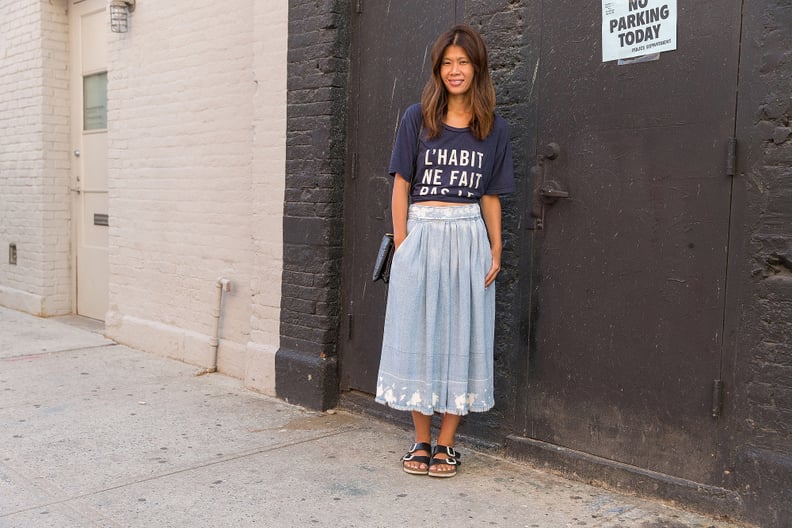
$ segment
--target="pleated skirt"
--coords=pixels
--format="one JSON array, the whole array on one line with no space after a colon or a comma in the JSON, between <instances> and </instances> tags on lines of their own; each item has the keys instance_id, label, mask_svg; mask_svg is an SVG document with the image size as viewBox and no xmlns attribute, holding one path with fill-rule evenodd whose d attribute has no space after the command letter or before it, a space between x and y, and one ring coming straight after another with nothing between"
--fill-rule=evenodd
<instances>
[{"instance_id":1,"label":"pleated skirt","mask_svg":"<svg viewBox=\"0 0 792 528\"><path fill-rule=\"evenodd\" d=\"M492 263L490 244L478 204L438 207L412 204L409 209L407 237L394 255L392 263L380 364L377 382L376 401L399 410L418 411L427 416L437 412L461 415L489 410L494 404L493 375L493 352L495 305L495 283L485 289L485 277Z\"/></svg>"}]
</instances>

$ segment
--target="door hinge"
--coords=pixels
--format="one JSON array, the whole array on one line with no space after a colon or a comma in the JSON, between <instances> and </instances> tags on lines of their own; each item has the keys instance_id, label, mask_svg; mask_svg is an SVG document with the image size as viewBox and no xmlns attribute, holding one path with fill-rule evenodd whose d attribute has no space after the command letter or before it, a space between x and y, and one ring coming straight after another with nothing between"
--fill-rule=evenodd
<instances>
[{"instance_id":1,"label":"door hinge","mask_svg":"<svg viewBox=\"0 0 792 528\"><path fill-rule=\"evenodd\" d=\"M354 180L356 179L359 168L359 155L357 152L353 154L352 165L351 175L351 179Z\"/></svg>"},{"instance_id":2,"label":"door hinge","mask_svg":"<svg viewBox=\"0 0 792 528\"><path fill-rule=\"evenodd\" d=\"M363 13L363 0L357 0L356 3L356 13L359 14Z\"/></svg>"},{"instance_id":3,"label":"door hinge","mask_svg":"<svg viewBox=\"0 0 792 528\"><path fill-rule=\"evenodd\" d=\"M736 172L737 141L736 137L731 137L728 141L727 149L726 170L726 175L731 177L735 176Z\"/></svg>"},{"instance_id":4,"label":"door hinge","mask_svg":"<svg viewBox=\"0 0 792 528\"><path fill-rule=\"evenodd\" d=\"M722 380L718 379L714 379L712 387L712 405L711 412L713 418L717 418L721 415L723 395L723 385Z\"/></svg>"},{"instance_id":5,"label":"door hinge","mask_svg":"<svg viewBox=\"0 0 792 528\"><path fill-rule=\"evenodd\" d=\"M348 339L352 339L353 327L353 314L348 312L347 317L348 335Z\"/></svg>"}]
</instances>

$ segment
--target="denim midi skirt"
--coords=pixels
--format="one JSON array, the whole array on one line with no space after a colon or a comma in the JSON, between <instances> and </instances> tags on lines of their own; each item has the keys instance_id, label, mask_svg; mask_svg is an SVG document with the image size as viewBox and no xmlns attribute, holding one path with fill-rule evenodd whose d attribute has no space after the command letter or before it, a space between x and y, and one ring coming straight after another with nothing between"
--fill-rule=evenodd
<instances>
[{"instance_id":1,"label":"denim midi skirt","mask_svg":"<svg viewBox=\"0 0 792 528\"><path fill-rule=\"evenodd\" d=\"M479 204L439 207L412 204L408 216L408 235L393 257L389 287L381 357L376 390L376 401L399 410L418 411L428 416L436 412L460 415L488 410L494 406L493 359L495 300L495 283L485 289L485 277L492 264L490 244Z\"/></svg>"}]
</instances>

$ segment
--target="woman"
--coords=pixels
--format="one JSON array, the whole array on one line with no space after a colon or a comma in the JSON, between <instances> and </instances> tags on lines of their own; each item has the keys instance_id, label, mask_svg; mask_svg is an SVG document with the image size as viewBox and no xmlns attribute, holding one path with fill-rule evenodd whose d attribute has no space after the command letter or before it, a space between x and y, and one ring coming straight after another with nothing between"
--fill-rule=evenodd
<instances>
[{"instance_id":1,"label":"woman","mask_svg":"<svg viewBox=\"0 0 792 528\"><path fill-rule=\"evenodd\" d=\"M486 46L477 31L466 25L457 25L439 37L432 48L432 74L423 91L421 104L408 107L399 127L389 170L394 179L392 206L395 252L392 265L376 400L397 409L411 411L415 430L415 443L402 460L403 470L411 474L451 477L456 474L460 456L454 449L457 428L464 414L489 410L494 405L493 382L493 351L495 304L495 279L501 268L501 207L498 195L514 191L513 167L507 124L494 113L495 94L489 71ZM431 448L431 420L435 411L443 415L436 447Z\"/></svg>"}]
</instances>

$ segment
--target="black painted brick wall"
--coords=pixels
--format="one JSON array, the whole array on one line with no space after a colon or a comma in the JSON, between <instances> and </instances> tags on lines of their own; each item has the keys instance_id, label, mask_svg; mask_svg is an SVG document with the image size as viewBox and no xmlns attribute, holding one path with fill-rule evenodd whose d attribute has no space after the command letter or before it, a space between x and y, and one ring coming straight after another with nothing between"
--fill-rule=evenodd
<instances>
[{"instance_id":1,"label":"black painted brick wall","mask_svg":"<svg viewBox=\"0 0 792 528\"><path fill-rule=\"evenodd\" d=\"M733 337L734 392L728 408L734 411L733 442L734 483L745 497L749 517L765 526L789 526L792 518L792 51L792 6L785 0L760 0L744 4L742 51L738 108L738 174L735 189L732 254L729 281L736 292L730 297L736 331Z\"/></svg>"},{"instance_id":2,"label":"black painted brick wall","mask_svg":"<svg viewBox=\"0 0 792 528\"><path fill-rule=\"evenodd\" d=\"M325 408L333 404L337 388L335 378L343 231L343 185L344 181L347 77L349 68L348 45L348 2L336 0L289 1L289 26L286 184L284 214L284 265L281 310L281 349L276 357L276 391L284 398L307 406Z\"/></svg>"},{"instance_id":3,"label":"black painted brick wall","mask_svg":"<svg viewBox=\"0 0 792 528\"><path fill-rule=\"evenodd\" d=\"M319 0L290 2L289 30L286 189L284 213L284 263L281 338L282 347L330 355L335 354L343 224L343 183L346 121L344 108L348 67L346 26L347 2Z\"/></svg>"}]
</instances>

